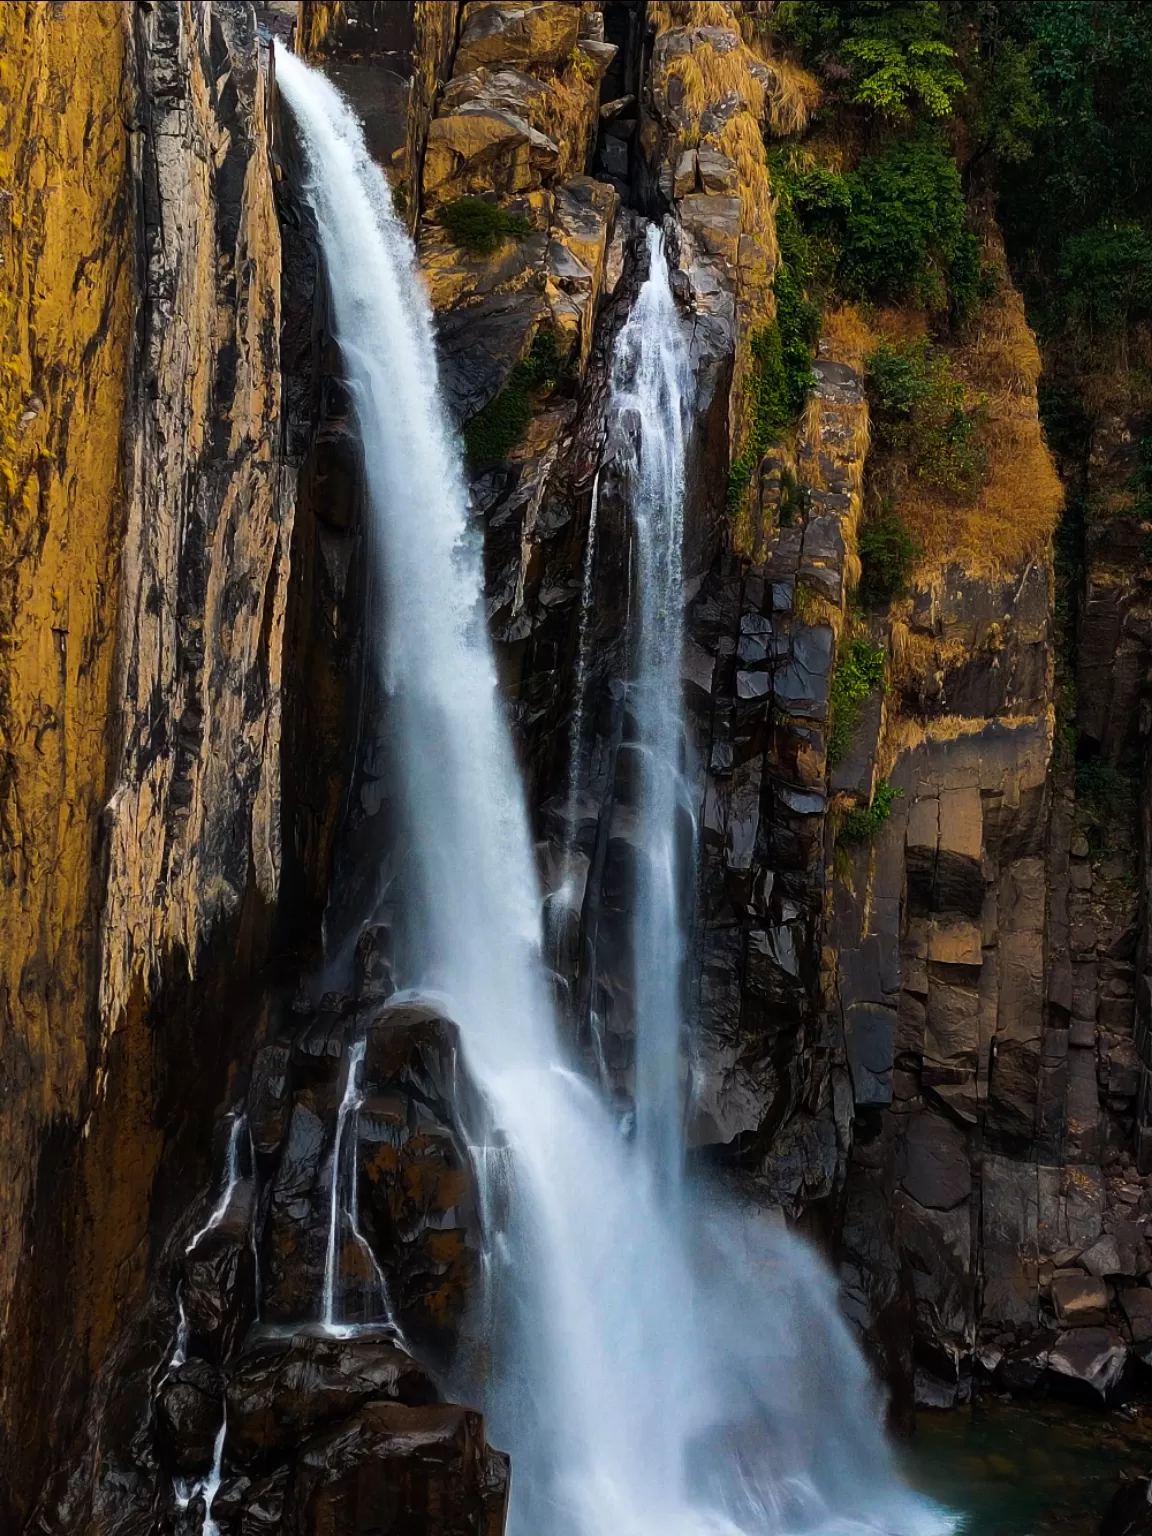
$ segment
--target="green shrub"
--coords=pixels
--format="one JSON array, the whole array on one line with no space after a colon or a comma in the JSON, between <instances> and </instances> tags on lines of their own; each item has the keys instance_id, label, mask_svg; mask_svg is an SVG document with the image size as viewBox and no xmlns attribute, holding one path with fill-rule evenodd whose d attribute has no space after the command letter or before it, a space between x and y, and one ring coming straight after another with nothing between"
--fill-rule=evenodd
<instances>
[{"instance_id":1,"label":"green shrub","mask_svg":"<svg viewBox=\"0 0 1152 1536\"><path fill-rule=\"evenodd\" d=\"M469 468L474 472L503 463L512 449L521 441L531 418L535 395L554 386L562 374L565 361L560 352L555 334L549 330L542 329L537 332L527 356L514 366L504 387L464 428L463 437Z\"/></svg>"},{"instance_id":2,"label":"green shrub","mask_svg":"<svg viewBox=\"0 0 1152 1536\"><path fill-rule=\"evenodd\" d=\"M780 261L773 285L776 307L775 321L752 335L752 368L746 385L753 401L753 420L747 444L729 470L728 510L737 509L758 463L771 443L787 429L801 411L814 383L811 361L821 324L821 308L807 292L814 275L813 246L792 209L790 197L791 178L780 152L773 155L773 186L777 197L776 224Z\"/></svg>"},{"instance_id":3,"label":"green shrub","mask_svg":"<svg viewBox=\"0 0 1152 1536\"><path fill-rule=\"evenodd\" d=\"M883 648L862 638L853 638L841 647L834 670L830 693L830 718L827 753L828 762L832 766L843 760L849 748L859 720L863 704L869 695L884 683L885 659Z\"/></svg>"},{"instance_id":4,"label":"green shrub","mask_svg":"<svg viewBox=\"0 0 1152 1536\"><path fill-rule=\"evenodd\" d=\"M730 511L737 509L755 470L771 443L788 427L803 406L813 382L810 346L819 324L819 313L797 290L785 287L785 298L777 286L777 319L754 333L751 339L752 366L746 384L753 406L751 429L744 449L729 468L728 505Z\"/></svg>"},{"instance_id":5,"label":"green shrub","mask_svg":"<svg viewBox=\"0 0 1152 1536\"><path fill-rule=\"evenodd\" d=\"M975 240L966 227L966 206L959 170L941 132L924 128L911 137L897 139L875 156L866 157L846 178L852 206L844 233L841 278L847 291L875 299L899 302L911 299L933 309L945 309L954 268L969 284Z\"/></svg>"},{"instance_id":6,"label":"green shrub","mask_svg":"<svg viewBox=\"0 0 1152 1536\"><path fill-rule=\"evenodd\" d=\"M1122 809L1127 811L1132 806L1136 792L1133 780L1111 764L1099 759L1088 759L1077 764L1075 775L1076 794L1079 802L1094 815L1108 816Z\"/></svg>"},{"instance_id":7,"label":"green shrub","mask_svg":"<svg viewBox=\"0 0 1152 1536\"><path fill-rule=\"evenodd\" d=\"M870 842L890 816L894 800L903 793L893 788L887 779L882 779L876 785L869 807L858 807L848 812L840 823L837 834L837 844L848 845Z\"/></svg>"},{"instance_id":8,"label":"green shrub","mask_svg":"<svg viewBox=\"0 0 1152 1536\"><path fill-rule=\"evenodd\" d=\"M856 297L885 302L915 301L937 311L950 307L956 320L967 319L981 296L984 282L978 240L967 227L967 213L959 168L940 130L924 126L911 135L893 139L878 153L864 157L854 170L841 174L822 167L797 168L793 157L776 152L770 162L774 189L784 208L783 226L786 239L793 220L810 281Z\"/></svg>"},{"instance_id":9,"label":"green shrub","mask_svg":"<svg viewBox=\"0 0 1152 1536\"><path fill-rule=\"evenodd\" d=\"M957 377L947 356L925 338L904 342L882 342L866 361L866 378L875 451L901 458L915 477L933 488L963 495L975 491L986 472L987 460L978 440L984 412L981 401L969 404L963 382Z\"/></svg>"},{"instance_id":10,"label":"green shrub","mask_svg":"<svg viewBox=\"0 0 1152 1536\"><path fill-rule=\"evenodd\" d=\"M889 603L906 592L910 568L921 551L907 525L895 510L890 500L883 500L867 519L860 530L858 546L862 569L859 596L864 605Z\"/></svg>"},{"instance_id":11,"label":"green shrub","mask_svg":"<svg viewBox=\"0 0 1152 1536\"><path fill-rule=\"evenodd\" d=\"M481 198L461 197L446 204L440 211L440 221L455 244L474 253L485 254L491 253L510 240L523 238L532 233L532 226L522 215L511 212Z\"/></svg>"},{"instance_id":12,"label":"green shrub","mask_svg":"<svg viewBox=\"0 0 1152 1536\"><path fill-rule=\"evenodd\" d=\"M1137 812L1139 804L1139 778L1129 775L1107 762L1094 758L1077 763L1075 773L1076 798L1079 810L1086 814L1087 823L1085 827L1092 856L1097 857L1130 847L1137 838Z\"/></svg>"}]
</instances>

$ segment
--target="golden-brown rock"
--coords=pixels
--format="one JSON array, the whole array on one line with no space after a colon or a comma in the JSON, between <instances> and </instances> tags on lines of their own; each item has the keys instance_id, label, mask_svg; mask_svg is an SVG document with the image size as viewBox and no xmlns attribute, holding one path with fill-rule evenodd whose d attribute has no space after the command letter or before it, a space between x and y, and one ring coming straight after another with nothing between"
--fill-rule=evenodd
<instances>
[{"instance_id":1,"label":"golden-brown rock","mask_svg":"<svg viewBox=\"0 0 1152 1536\"><path fill-rule=\"evenodd\" d=\"M516 0L470 0L465 9L455 68L458 74L482 65L544 64L558 66L573 52L579 35L580 7L563 0L547 0L543 3L520 3Z\"/></svg>"},{"instance_id":2,"label":"golden-brown rock","mask_svg":"<svg viewBox=\"0 0 1152 1536\"><path fill-rule=\"evenodd\" d=\"M116 2L64 7L30 3L0 6L0 238L3 261L0 312L4 360L0 373L0 950L0 1070L4 1102L0 1128L0 1337L3 1341L22 1244L22 1225L46 1124L78 1113L88 1079L90 1042L84 1021L95 993L99 815L107 794L119 545L126 511L120 444L132 335L133 203L124 123L130 115L124 8Z\"/></svg>"},{"instance_id":3,"label":"golden-brown rock","mask_svg":"<svg viewBox=\"0 0 1152 1536\"><path fill-rule=\"evenodd\" d=\"M211 1106L222 1085L227 1027L216 1022L196 1053L196 1080L184 1069L179 1117L161 1108L183 1041L178 1029L157 1030L157 1003L195 969L209 935L232 957L261 943L252 915L274 901L279 881L280 671L294 489L282 466L278 348L280 262L255 19L250 6L91 4L0 7L0 178L4 244L0 648L0 1070L5 1081L0 1156L6 1175L0 1201L0 1432L13 1451L0 1470L0 1525L19 1525L50 1457L73 1435L87 1385L141 1294L155 1232L151 1188L164 1151Z\"/></svg>"}]
</instances>

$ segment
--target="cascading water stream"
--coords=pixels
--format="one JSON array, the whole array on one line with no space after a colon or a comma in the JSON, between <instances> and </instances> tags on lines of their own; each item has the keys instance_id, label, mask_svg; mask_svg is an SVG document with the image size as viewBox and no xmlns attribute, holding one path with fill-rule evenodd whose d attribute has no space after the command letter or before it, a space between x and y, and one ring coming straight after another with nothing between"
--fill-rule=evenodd
<instances>
[{"instance_id":1,"label":"cascading water stream","mask_svg":"<svg viewBox=\"0 0 1152 1536\"><path fill-rule=\"evenodd\" d=\"M245 1114L237 1112L232 1117L227 1153L224 1184L218 1200L204 1225L196 1231L187 1244L185 1251L190 1253L205 1235L220 1225L226 1215L234 1193L241 1179L240 1164L240 1142L247 1123Z\"/></svg>"},{"instance_id":2,"label":"cascading water stream","mask_svg":"<svg viewBox=\"0 0 1152 1536\"><path fill-rule=\"evenodd\" d=\"M341 1229L344 1222L371 1268L385 1321L400 1338L400 1330L392 1312L385 1278L372 1248L359 1224L359 1198L354 1146L348 1150L349 1130L355 1135L356 1118L363 1103L361 1075L368 1042L362 1039L353 1043L348 1052L344 1089L338 1110L332 1157L329 1190L329 1218L322 1292L322 1322L327 1331L341 1335L354 1333L357 1327L338 1317L338 1275L341 1259Z\"/></svg>"},{"instance_id":3,"label":"cascading water stream","mask_svg":"<svg viewBox=\"0 0 1152 1536\"><path fill-rule=\"evenodd\" d=\"M226 1158L224 1182L220 1195L207 1220L193 1235L185 1247L185 1253L190 1254L207 1234L216 1229L224 1220L241 1177L240 1148L243 1135L247 1129L255 1169L254 1144L245 1114L238 1110L232 1117ZM178 1480L174 1491L179 1509L186 1509L197 1494L204 1500L204 1517L200 1536L219 1536L219 1528L212 1515L212 1506L222 1481L223 1455L226 1436L226 1409L214 1442L212 1466L204 1478L190 1482ZM177 1369L186 1362L190 1335L190 1327L182 1287L178 1292L178 1328L173 1352L168 1364L169 1372ZM259 1285L257 1279L257 1307L259 1303Z\"/></svg>"},{"instance_id":4,"label":"cascading water stream","mask_svg":"<svg viewBox=\"0 0 1152 1536\"><path fill-rule=\"evenodd\" d=\"M807 1252L786 1238L727 1218L713 1200L698 1218L685 1202L666 1210L650 1160L623 1137L596 1089L566 1064L542 983L538 897L520 785L497 697L495 668L483 618L480 539L469 519L458 450L440 407L430 308L413 266L412 248L353 113L328 81L291 56L277 55L277 75L299 127L332 298L335 329L359 423L383 613L377 636L418 888L408 903L410 981L450 995L468 1066L506 1140L506 1152L478 1164L508 1171L508 1217L487 1258L494 1303L489 1363L479 1384L492 1438L514 1453L512 1532L525 1536L713 1536L809 1530L920 1533L944 1526L896 1482L864 1370L836 1313L831 1287Z\"/></svg>"},{"instance_id":5,"label":"cascading water stream","mask_svg":"<svg viewBox=\"0 0 1152 1536\"><path fill-rule=\"evenodd\" d=\"M573 690L573 704L569 735L569 760L566 809L567 813L566 854L570 855L575 835L577 797L583 748L584 723L587 683L590 622L596 554L600 475L598 470L593 480L586 545L582 569L581 596Z\"/></svg>"},{"instance_id":6,"label":"cascading water stream","mask_svg":"<svg viewBox=\"0 0 1152 1536\"><path fill-rule=\"evenodd\" d=\"M336 1327L336 1277L340 1252L340 1226L342 1210L351 1203L342 1200L345 1141L349 1119L354 1120L361 1103L360 1072L367 1043L360 1039L352 1045L348 1053L345 1084L338 1112L332 1157L329 1203L329 1225L326 1251L322 1298L324 1326L332 1332ZM350 1170L351 1186L355 1189L355 1169Z\"/></svg>"},{"instance_id":7,"label":"cascading water stream","mask_svg":"<svg viewBox=\"0 0 1152 1536\"><path fill-rule=\"evenodd\" d=\"M682 565L686 430L694 384L685 328L671 291L662 235L651 225L646 239L650 272L619 336L613 357L611 410L619 436L637 548L638 622L635 675L629 698L639 753L638 810L641 852L633 936L636 1016L636 1121L641 1153L670 1190L676 1187L683 1161L683 1108L680 1081L682 1021L681 991L686 944L682 916L685 876L678 835L685 737L681 685L683 582Z\"/></svg>"},{"instance_id":8,"label":"cascading water stream","mask_svg":"<svg viewBox=\"0 0 1152 1536\"><path fill-rule=\"evenodd\" d=\"M578 799L582 765L591 613L596 551L600 475L597 471L592 484L588 529L582 568L581 592L569 735L569 750L564 825L563 859L558 889L551 894L548 905L552 947L556 961L561 962L561 942L570 917L578 917L579 891L576 887L573 868L579 824Z\"/></svg>"}]
</instances>

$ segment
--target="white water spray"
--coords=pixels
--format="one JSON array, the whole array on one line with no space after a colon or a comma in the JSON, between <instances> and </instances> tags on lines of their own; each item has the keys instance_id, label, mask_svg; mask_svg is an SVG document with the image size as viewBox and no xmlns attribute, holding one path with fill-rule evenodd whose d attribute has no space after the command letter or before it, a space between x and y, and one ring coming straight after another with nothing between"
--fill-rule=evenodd
<instances>
[{"instance_id":1,"label":"white water spray","mask_svg":"<svg viewBox=\"0 0 1152 1536\"><path fill-rule=\"evenodd\" d=\"M411 246L350 108L328 82L293 57L278 55L278 79L300 127L344 364L362 435L374 550L384 595L378 658L385 678L419 888L408 942L421 973L409 979L445 990L453 999L469 1067L506 1137L510 1211L502 1243L491 1243L489 1272L497 1297L485 1401L492 1439L512 1450L515 1467L511 1531L522 1536L715 1536L807 1530L921 1532L941 1525L897 1485L859 1363L817 1266L797 1244L717 1219L689 1230L689 1214L665 1212L648 1159L622 1138L595 1088L565 1065L540 974L539 902L519 781L496 693L495 669L483 620L479 536L469 519L457 448L440 409L429 304L414 271ZM747 1295L745 1255L759 1239L766 1255Z\"/></svg>"},{"instance_id":2,"label":"white water spray","mask_svg":"<svg viewBox=\"0 0 1152 1536\"><path fill-rule=\"evenodd\" d=\"M622 445L623 467L636 536L639 633L630 702L639 752L638 800L641 852L633 930L636 1017L636 1118L641 1150L670 1189L677 1183L683 1160L683 1108L680 1084L683 967L686 948L682 911L689 839L678 835L679 812L685 808L681 767L685 743L680 672L683 646L682 561L686 434L694 386L686 328L673 298L662 236L657 226L650 226L647 239L649 275L617 340L613 361L611 410Z\"/></svg>"}]
</instances>

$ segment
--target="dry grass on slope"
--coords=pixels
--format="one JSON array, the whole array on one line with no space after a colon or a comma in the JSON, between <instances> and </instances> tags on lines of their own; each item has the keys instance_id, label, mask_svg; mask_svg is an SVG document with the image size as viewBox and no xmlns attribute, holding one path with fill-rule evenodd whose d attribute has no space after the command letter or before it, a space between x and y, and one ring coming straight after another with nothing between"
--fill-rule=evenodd
<instances>
[{"instance_id":1,"label":"dry grass on slope","mask_svg":"<svg viewBox=\"0 0 1152 1536\"><path fill-rule=\"evenodd\" d=\"M981 307L954 361L976 399L982 401L981 445L987 457L987 476L973 501L961 506L915 486L901 499L900 510L922 548L921 568L936 569L953 559L973 574L995 574L1014 569L1047 550L1063 503L1063 489L1040 429L1036 391L1041 369L1040 353L1025 317L1023 301L1006 274L998 231L985 232L984 259L1004 273L996 294Z\"/></svg>"},{"instance_id":2,"label":"dry grass on slope","mask_svg":"<svg viewBox=\"0 0 1152 1536\"><path fill-rule=\"evenodd\" d=\"M330 31L346 10L346 0L302 0L298 8L296 49L304 59L312 60L322 55L323 45Z\"/></svg>"},{"instance_id":3,"label":"dry grass on slope","mask_svg":"<svg viewBox=\"0 0 1152 1536\"><path fill-rule=\"evenodd\" d=\"M987 472L979 491L967 498L937 491L911 478L899 490L896 508L922 549L915 575L926 580L954 560L972 574L996 574L1012 570L1047 550L1061 510L1064 492L1040 430L1036 391L1041 368L1040 352L1026 321L1022 299L1007 276L999 234L994 227L985 229L983 259L1003 273L997 292L982 305L961 345L949 351L954 368L965 384L970 402L981 410L980 444L987 458ZM913 309L865 310L847 304L826 314L824 329L832 356L860 370L880 340L907 341L925 333L926 317Z\"/></svg>"},{"instance_id":4,"label":"dry grass on slope","mask_svg":"<svg viewBox=\"0 0 1152 1536\"><path fill-rule=\"evenodd\" d=\"M676 27L715 26L734 29L736 25L736 18L732 7L722 0L649 0L646 12L648 22L658 33Z\"/></svg>"},{"instance_id":5,"label":"dry grass on slope","mask_svg":"<svg viewBox=\"0 0 1152 1536\"><path fill-rule=\"evenodd\" d=\"M692 48L668 58L667 78L679 80L683 93L681 111L692 126L680 137L682 150L705 145L714 147L733 161L738 173L743 206L741 225L744 232L757 234L775 261L774 220L771 190L761 124L766 116L766 88L755 58L743 44L729 14L726 30L734 39L737 46L717 47L706 37L692 36ZM732 98L741 105L726 118L717 132L701 136L699 122L709 107Z\"/></svg>"}]
</instances>

